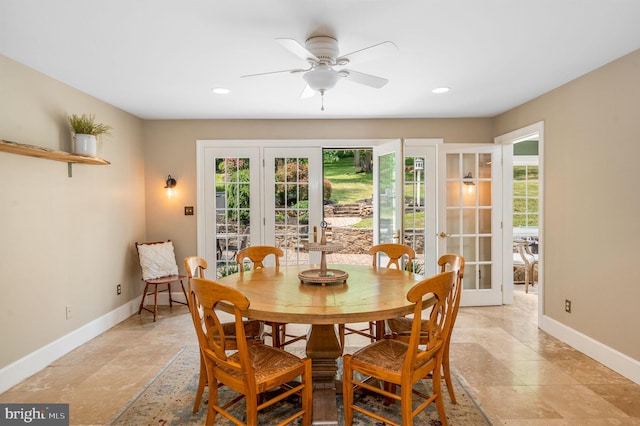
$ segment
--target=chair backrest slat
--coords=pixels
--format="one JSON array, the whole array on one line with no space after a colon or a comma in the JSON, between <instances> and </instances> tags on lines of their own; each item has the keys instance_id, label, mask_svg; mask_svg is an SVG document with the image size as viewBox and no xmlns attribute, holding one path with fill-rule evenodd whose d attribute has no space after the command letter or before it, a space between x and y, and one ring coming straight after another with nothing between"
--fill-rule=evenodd
<instances>
[{"instance_id":1,"label":"chair backrest slat","mask_svg":"<svg viewBox=\"0 0 640 426\"><path fill-rule=\"evenodd\" d=\"M388 243L384 243L373 246L368 252L373 256L373 267L377 267L379 253L383 253L389 257L389 261L385 267L390 268L395 265L396 269L405 269L401 264L401 259L406 258L406 270L412 271L412 264L416 257L416 253L411 247L402 244Z\"/></svg>"},{"instance_id":2,"label":"chair backrest slat","mask_svg":"<svg viewBox=\"0 0 640 426\"><path fill-rule=\"evenodd\" d=\"M261 269L265 267L263 263L265 258L270 255L274 255L275 259L275 266L276 268L280 266L280 257L284 256L283 250L277 247L271 246L251 246L239 251L236 256L236 261L239 266L240 273L244 271L244 263L245 259L249 259L252 262L254 270Z\"/></svg>"}]
</instances>

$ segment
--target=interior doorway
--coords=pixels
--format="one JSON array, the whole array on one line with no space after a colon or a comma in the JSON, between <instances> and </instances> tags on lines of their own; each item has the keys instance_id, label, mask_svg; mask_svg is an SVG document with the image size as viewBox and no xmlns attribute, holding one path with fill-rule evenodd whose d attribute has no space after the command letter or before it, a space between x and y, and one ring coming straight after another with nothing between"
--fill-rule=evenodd
<instances>
[{"instance_id":1,"label":"interior doorway","mask_svg":"<svg viewBox=\"0 0 640 426\"><path fill-rule=\"evenodd\" d=\"M504 223L503 241L504 265L503 274L504 280L503 303L508 304L514 303L514 242L517 239L537 242L531 250L537 249L537 261L531 279L535 280L535 290L532 294L538 307L538 324L541 325L544 309L544 136L544 122L538 122L495 138L495 143L501 145L503 150L503 210Z\"/></svg>"}]
</instances>

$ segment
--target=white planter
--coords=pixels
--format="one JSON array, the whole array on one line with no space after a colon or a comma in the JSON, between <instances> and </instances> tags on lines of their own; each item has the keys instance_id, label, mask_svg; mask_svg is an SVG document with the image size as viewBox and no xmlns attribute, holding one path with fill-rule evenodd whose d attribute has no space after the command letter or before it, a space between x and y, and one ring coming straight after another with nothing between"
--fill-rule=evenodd
<instances>
[{"instance_id":1,"label":"white planter","mask_svg":"<svg viewBox=\"0 0 640 426\"><path fill-rule=\"evenodd\" d=\"M87 134L75 134L73 138L74 142L73 153L81 155L96 157L97 155L97 143L96 136Z\"/></svg>"}]
</instances>

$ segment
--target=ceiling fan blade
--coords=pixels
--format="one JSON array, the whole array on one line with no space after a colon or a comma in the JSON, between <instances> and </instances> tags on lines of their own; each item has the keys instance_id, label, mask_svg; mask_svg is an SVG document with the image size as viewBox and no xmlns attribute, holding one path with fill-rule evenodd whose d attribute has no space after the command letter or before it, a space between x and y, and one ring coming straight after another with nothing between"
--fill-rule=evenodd
<instances>
[{"instance_id":1,"label":"ceiling fan blade","mask_svg":"<svg viewBox=\"0 0 640 426\"><path fill-rule=\"evenodd\" d=\"M397 52L399 48L392 42L386 41L371 46L360 49L344 55L336 59L336 64L344 64L348 63L361 62Z\"/></svg>"},{"instance_id":2,"label":"ceiling fan blade","mask_svg":"<svg viewBox=\"0 0 640 426\"><path fill-rule=\"evenodd\" d=\"M288 38L277 38L276 40L284 47L291 52L297 56L307 61L311 59L316 62L320 60L296 40Z\"/></svg>"},{"instance_id":3,"label":"ceiling fan blade","mask_svg":"<svg viewBox=\"0 0 640 426\"><path fill-rule=\"evenodd\" d=\"M289 69L287 70L283 70L275 71L260 73L246 75L242 75L241 78L250 77L260 76L265 75L283 73L298 73L308 71L311 69Z\"/></svg>"},{"instance_id":4,"label":"ceiling fan blade","mask_svg":"<svg viewBox=\"0 0 640 426\"><path fill-rule=\"evenodd\" d=\"M308 85L306 85L302 92L300 96L301 99L304 99L309 98L314 96L316 92Z\"/></svg>"},{"instance_id":5,"label":"ceiling fan blade","mask_svg":"<svg viewBox=\"0 0 640 426\"><path fill-rule=\"evenodd\" d=\"M340 73L346 73L345 79L354 82L375 88L381 88L387 84L389 80L384 78L347 69L342 69L344 70L340 70Z\"/></svg>"}]
</instances>

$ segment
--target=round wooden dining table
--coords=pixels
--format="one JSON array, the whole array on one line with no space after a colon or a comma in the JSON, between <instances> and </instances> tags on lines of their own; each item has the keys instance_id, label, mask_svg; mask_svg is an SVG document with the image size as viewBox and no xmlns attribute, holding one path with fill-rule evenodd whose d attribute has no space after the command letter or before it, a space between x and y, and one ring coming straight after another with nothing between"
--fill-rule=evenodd
<instances>
[{"instance_id":1,"label":"round wooden dining table","mask_svg":"<svg viewBox=\"0 0 640 426\"><path fill-rule=\"evenodd\" d=\"M343 353L334 325L384 320L412 313L414 305L406 299L407 292L423 277L405 271L361 265L334 265L330 267L348 274L346 282L319 284L302 283L298 274L315 267L312 265L286 265L233 274L220 278L218 282L241 291L249 298L250 306L243 314L246 318L283 323L311 324L311 329L307 338L306 355L312 359L314 388L313 424L337 424L336 387L337 360ZM220 309L231 312L230 306L221 304ZM424 300L425 307L430 304L430 300Z\"/></svg>"}]
</instances>

